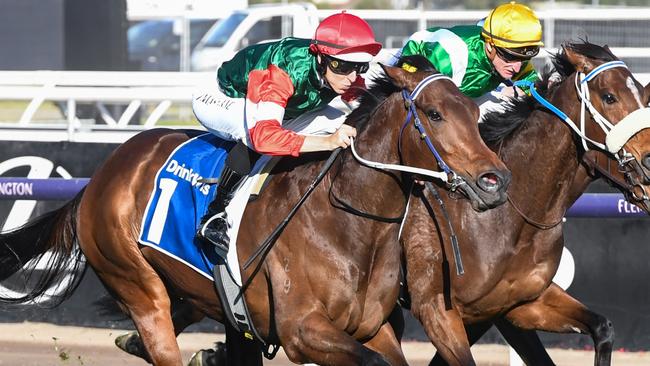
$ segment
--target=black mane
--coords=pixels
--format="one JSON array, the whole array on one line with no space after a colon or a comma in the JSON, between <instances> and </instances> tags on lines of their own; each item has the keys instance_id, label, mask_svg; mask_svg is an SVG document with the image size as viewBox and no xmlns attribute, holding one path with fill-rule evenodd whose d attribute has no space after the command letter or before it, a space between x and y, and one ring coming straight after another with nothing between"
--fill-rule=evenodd
<instances>
[{"instance_id":1,"label":"black mane","mask_svg":"<svg viewBox=\"0 0 650 366\"><path fill-rule=\"evenodd\" d=\"M392 94L400 91L400 88L396 86L390 78L383 73L372 80L374 84L362 94L359 100L359 107L354 110L347 118L346 123L352 125L359 131L363 130L367 125L367 123L376 107ZM395 66L401 67L405 64L413 66L419 71L423 71L438 72L429 61L429 60L422 56L418 55L404 56L399 59Z\"/></svg>"},{"instance_id":2,"label":"black mane","mask_svg":"<svg viewBox=\"0 0 650 366\"><path fill-rule=\"evenodd\" d=\"M540 80L535 83L535 88L541 96L547 99L553 94L559 84L576 71L575 67L570 63L565 50L568 49L592 59L605 62L617 60L608 48L596 45L584 40L580 43L568 43L563 45L561 51L551 55L552 68L546 67L541 74ZM485 115L484 122L479 125L480 133L486 143L494 145L500 142L519 128L535 109L547 110L531 96L515 100L508 104L503 112L492 112ZM553 78L553 85L548 89L549 80Z\"/></svg>"}]
</instances>

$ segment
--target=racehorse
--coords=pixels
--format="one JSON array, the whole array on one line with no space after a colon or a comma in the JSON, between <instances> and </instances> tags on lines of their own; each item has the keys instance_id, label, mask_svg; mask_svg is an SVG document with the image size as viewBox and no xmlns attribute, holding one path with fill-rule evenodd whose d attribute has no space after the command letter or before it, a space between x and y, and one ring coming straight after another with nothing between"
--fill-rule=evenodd
<instances>
[{"instance_id":1,"label":"racehorse","mask_svg":"<svg viewBox=\"0 0 650 366\"><path fill-rule=\"evenodd\" d=\"M591 311L551 281L560 262L563 245L562 219L566 211L596 177L603 176L619 186L628 199L648 212L650 208L648 197L650 164L650 123L648 111L649 87L643 88L608 49L585 42L566 45L553 59L559 78L544 94L549 102L575 122L581 119L581 103L590 102L593 108L584 105L585 121L584 133L572 129L547 108L529 98L515 102L502 114L491 114L481 128L482 136L512 171L513 179L508 191L508 204L477 214L466 203L444 194L441 199L449 214L449 221L457 234L466 272L461 278L446 271L446 253L450 253L450 230L432 193L427 189L413 199L401 237L405 255L412 314L421 322L438 353L430 365L475 365L469 346L487 329L492 321L505 322L526 330L589 334L595 343L595 365L610 365L614 334L611 322L604 317ZM524 357L528 364L538 365L553 364L543 350ZM451 255L448 264L453 267L454 259ZM471 331L468 339L465 326ZM539 86L548 83L548 77Z\"/></svg>"},{"instance_id":2,"label":"racehorse","mask_svg":"<svg viewBox=\"0 0 650 366\"><path fill-rule=\"evenodd\" d=\"M291 360L298 363L312 362L324 365L402 365L406 362L390 325L385 321L394 306L398 291L400 248L397 239L398 223L372 219L376 217L400 217L405 209L409 176L360 165L347 150L338 156L333 166L286 227L244 295L253 321L259 334L266 342L281 345ZM70 263L80 266L81 252L108 290L134 322L144 349L143 356L156 365L181 365L181 357L175 337L188 323L205 316L224 322L224 312L211 282L187 266L153 249L138 245L139 228L155 175L171 152L195 133L156 128L140 133L119 147L96 172L83 192L62 207L0 237L0 278L5 279L29 260L51 250L52 258L47 274L25 298L4 301L25 302L42 294ZM458 90L450 79L431 72L408 72L400 68L384 67L386 78L378 82L361 101L361 105L346 121L357 128L356 150L364 159L434 170L439 170L432 147L458 175L448 173L456 184L461 177L464 182L458 188L469 197L477 210L484 210L505 202L505 191L510 174L500 160L481 140L476 125L478 108ZM321 153L281 161L274 169L275 175L262 195L246 208L237 242L240 263L247 259L280 221L273 218L284 217L322 166L325 155ZM258 345L255 352L229 352L227 364L261 364ZM333 196L360 211L345 209L330 203ZM180 304L179 316L171 316L171 302ZM243 281L247 281L252 273L253 267L241 272ZM81 251L71 257L78 244Z\"/></svg>"}]
</instances>

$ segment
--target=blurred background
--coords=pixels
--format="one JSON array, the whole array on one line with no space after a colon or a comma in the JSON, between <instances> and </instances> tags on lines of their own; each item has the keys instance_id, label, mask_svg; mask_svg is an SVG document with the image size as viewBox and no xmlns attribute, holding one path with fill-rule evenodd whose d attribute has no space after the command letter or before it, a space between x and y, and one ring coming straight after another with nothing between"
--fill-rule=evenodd
<instances>
[{"instance_id":1,"label":"blurred background","mask_svg":"<svg viewBox=\"0 0 650 366\"><path fill-rule=\"evenodd\" d=\"M190 109L192 88L202 81L214 79L217 67L244 46L289 36L311 38L319 20L342 8L367 19L385 48L377 58L379 63L400 48L412 33L429 27L476 23L502 1L480 0L321 0L309 2L232 0L0 0L0 177L65 178L88 177L115 147L142 130L158 126L199 128ZM613 320L619 348L650 351L650 247L648 243L648 219L626 206L620 211L631 218L568 218L565 233L569 264L561 269L570 277L568 291L588 306ZM595 44L606 44L627 64L642 84L650 82L650 0L600 0L528 2L543 22L545 49L533 61L540 68L547 64L549 52L554 52L565 41L586 39ZM0 310L0 321L46 321L55 323L129 328L130 321L89 310L105 294L94 275L89 273L80 290L57 310L44 310L47 299L31 307ZM36 216L61 205L66 200L60 196L45 200L14 197L0 199L0 229L11 229ZM592 345L589 337L543 335L548 345L584 348ZM407 338L425 339L417 324L410 318ZM0 290L19 292L20 278L13 284L2 284ZM205 322L191 330L212 330L218 327L215 322ZM591 192L613 192L604 183L592 185ZM483 341L502 342L497 334L490 333Z\"/></svg>"}]
</instances>

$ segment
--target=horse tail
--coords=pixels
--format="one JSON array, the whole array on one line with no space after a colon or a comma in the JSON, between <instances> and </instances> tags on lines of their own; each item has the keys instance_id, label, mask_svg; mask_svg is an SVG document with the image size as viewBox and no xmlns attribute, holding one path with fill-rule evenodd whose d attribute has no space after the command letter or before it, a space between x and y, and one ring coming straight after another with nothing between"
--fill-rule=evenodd
<instances>
[{"instance_id":1,"label":"horse tail","mask_svg":"<svg viewBox=\"0 0 650 366\"><path fill-rule=\"evenodd\" d=\"M44 295L48 296L47 304L55 306L70 296L79 284L85 272L86 264L78 243L76 219L78 207L83 193L83 189L75 198L57 210L49 212L14 230L0 234L0 282L11 277L12 287L16 287L17 281L23 289L19 296L13 296L0 291L0 301L9 304L21 304L30 302ZM55 287L57 294L53 296L46 294L47 290ZM42 264L37 267L37 262L44 258L47 252L50 257Z\"/></svg>"}]
</instances>

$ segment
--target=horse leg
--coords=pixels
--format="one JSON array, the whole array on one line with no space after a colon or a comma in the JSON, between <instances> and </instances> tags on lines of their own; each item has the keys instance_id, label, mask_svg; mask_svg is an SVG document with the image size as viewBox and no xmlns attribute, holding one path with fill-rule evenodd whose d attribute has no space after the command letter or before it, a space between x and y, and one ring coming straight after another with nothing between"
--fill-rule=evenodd
<instances>
[{"instance_id":1,"label":"horse leg","mask_svg":"<svg viewBox=\"0 0 650 366\"><path fill-rule=\"evenodd\" d=\"M515 326L503 318L499 318L494 323L497 328L507 342L517 353L527 365L555 365L553 361L548 354L536 331L522 329Z\"/></svg>"},{"instance_id":2,"label":"horse leg","mask_svg":"<svg viewBox=\"0 0 650 366\"><path fill-rule=\"evenodd\" d=\"M461 316L455 309L445 311L443 295L441 294L432 299L424 303L418 304L413 304L412 312L416 318L420 321L424 328L427 335L435 347L438 353L449 365L458 366L474 366L476 364L470 351L470 345ZM433 365L442 360L434 358L430 363Z\"/></svg>"},{"instance_id":3,"label":"horse leg","mask_svg":"<svg viewBox=\"0 0 650 366\"><path fill-rule=\"evenodd\" d=\"M493 323L489 322L482 322L475 324L465 325L465 331L467 335L470 347L482 336L489 330ZM429 364L431 366L444 366L449 364L444 360L438 351Z\"/></svg>"},{"instance_id":4,"label":"horse leg","mask_svg":"<svg viewBox=\"0 0 650 366\"><path fill-rule=\"evenodd\" d=\"M391 365L396 366L402 365L407 366L408 364L402 351L400 344L390 323L386 321L380 328L376 335L363 345L381 354L389 361ZM401 312L401 308L397 307L395 308Z\"/></svg>"},{"instance_id":5,"label":"horse leg","mask_svg":"<svg viewBox=\"0 0 650 366\"><path fill-rule=\"evenodd\" d=\"M171 301L163 282L157 273L145 259L136 244L130 241L128 232L114 232L104 235L101 231L92 235L88 232L82 232L83 249L88 261L95 270L98 276L111 293L121 304L133 321L145 347L146 351L154 365L181 365L181 355L175 336L171 316ZM112 238L102 243L97 243L94 239L95 234L98 237Z\"/></svg>"},{"instance_id":6,"label":"horse leg","mask_svg":"<svg viewBox=\"0 0 650 366\"><path fill-rule=\"evenodd\" d=\"M613 327L610 321L604 317L589 310L585 306L569 295L553 282L536 300L516 307L506 314L506 319L516 326L521 328L562 333L579 333L591 335L595 346L595 366L608 366L611 362L614 334Z\"/></svg>"},{"instance_id":7,"label":"horse leg","mask_svg":"<svg viewBox=\"0 0 650 366\"><path fill-rule=\"evenodd\" d=\"M295 363L315 363L325 366L329 365L336 366L390 366L389 362L380 354L363 345L347 333L335 327L325 315L317 312L312 312L300 320L294 318L283 320L278 319L278 329L280 337L283 341L282 345L289 359Z\"/></svg>"},{"instance_id":8,"label":"horse leg","mask_svg":"<svg viewBox=\"0 0 650 366\"><path fill-rule=\"evenodd\" d=\"M107 286L116 294L127 310L129 315L133 321L145 347L146 351L154 365L182 365L180 350L176 341L170 311L170 300L167 294L165 287L160 279L155 273L149 274L146 268L142 268L138 271L132 272L130 276L121 276L117 277L100 272L97 273Z\"/></svg>"},{"instance_id":9,"label":"horse leg","mask_svg":"<svg viewBox=\"0 0 650 366\"><path fill-rule=\"evenodd\" d=\"M206 316L189 303L182 301L178 301L176 307L173 307L172 320L175 335L177 336L186 328L190 325L198 322ZM143 359L148 362L151 362L149 355L147 354L142 340L137 331L133 331L116 337L115 342L116 346L122 350L130 354Z\"/></svg>"}]
</instances>

